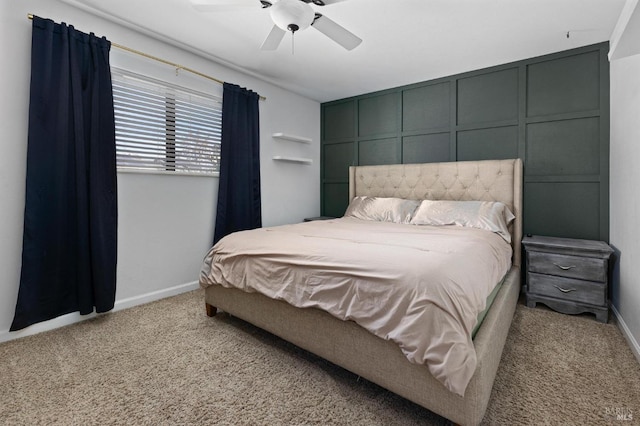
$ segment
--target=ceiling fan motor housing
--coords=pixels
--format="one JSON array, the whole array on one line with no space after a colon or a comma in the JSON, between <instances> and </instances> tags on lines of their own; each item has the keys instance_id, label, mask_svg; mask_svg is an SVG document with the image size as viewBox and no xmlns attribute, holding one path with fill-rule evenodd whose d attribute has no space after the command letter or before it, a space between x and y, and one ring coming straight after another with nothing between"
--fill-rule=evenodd
<instances>
[{"instance_id":1,"label":"ceiling fan motor housing","mask_svg":"<svg viewBox=\"0 0 640 426\"><path fill-rule=\"evenodd\" d=\"M315 14L310 5L302 1L296 0L279 0L270 7L271 18L278 27L284 30L293 32L306 29L311 25L314 20Z\"/></svg>"}]
</instances>

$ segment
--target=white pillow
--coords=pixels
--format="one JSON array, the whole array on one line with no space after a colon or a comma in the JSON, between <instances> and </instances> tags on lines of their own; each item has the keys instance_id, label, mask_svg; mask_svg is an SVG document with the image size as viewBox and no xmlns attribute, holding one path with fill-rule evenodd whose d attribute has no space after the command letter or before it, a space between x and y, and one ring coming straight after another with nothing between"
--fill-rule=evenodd
<instances>
[{"instance_id":1,"label":"white pillow","mask_svg":"<svg viewBox=\"0 0 640 426\"><path fill-rule=\"evenodd\" d=\"M500 202L478 201L467 201L423 200L411 219L410 223L417 225L455 225L487 230L494 232L498 234L509 243L511 242L511 237L508 229L508 225L515 217L505 204Z\"/></svg>"},{"instance_id":2,"label":"white pillow","mask_svg":"<svg viewBox=\"0 0 640 426\"><path fill-rule=\"evenodd\" d=\"M399 223L409 223L414 212L420 203L418 200L410 200L398 198L370 197L364 196L358 196L353 199L349 205L344 215L346 217L354 217L359 219L375 221L381 221Z\"/></svg>"}]
</instances>

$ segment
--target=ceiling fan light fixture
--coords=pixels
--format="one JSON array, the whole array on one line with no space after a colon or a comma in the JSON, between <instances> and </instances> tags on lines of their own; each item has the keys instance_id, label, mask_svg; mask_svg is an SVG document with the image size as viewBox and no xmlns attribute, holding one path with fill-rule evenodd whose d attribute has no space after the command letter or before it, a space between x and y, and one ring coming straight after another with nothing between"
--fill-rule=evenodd
<instances>
[{"instance_id":1,"label":"ceiling fan light fixture","mask_svg":"<svg viewBox=\"0 0 640 426\"><path fill-rule=\"evenodd\" d=\"M270 7L271 18L276 25L283 30L293 32L303 30L309 27L314 20L315 14L310 5L298 0L280 0Z\"/></svg>"}]
</instances>

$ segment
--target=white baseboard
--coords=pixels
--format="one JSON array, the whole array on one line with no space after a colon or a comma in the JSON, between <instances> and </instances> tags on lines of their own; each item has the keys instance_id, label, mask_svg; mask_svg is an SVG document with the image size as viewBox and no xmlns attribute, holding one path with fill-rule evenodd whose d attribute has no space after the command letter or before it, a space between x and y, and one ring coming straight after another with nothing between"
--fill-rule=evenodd
<instances>
[{"instance_id":1,"label":"white baseboard","mask_svg":"<svg viewBox=\"0 0 640 426\"><path fill-rule=\"evenodd\" d=\"M624 320L616 308L612 303L611 305L611 309L615 316L618 327L627 341L632 351L639 363L640 363L640 345L631 332L627 326Z\"/></svg>"},{"instance_id":2,"label":"white baseboard","mask_svg":"<svg viewBox=\"0 0 640 426\"><path fill-rule=\"evenodd\" d=\"M143 304L157 300L173 296L190 291L195 290L200 287L198 281L191 282L153 292L120 300L115 302L114 311L120 310Z\"/></svg>"},{"instance_id":3,"label":"white baseboard","mask_svg":"<svg viewBox=\"0 0 640 426\"><path fill-rule=\"evenodd\" d=\"M94 313L86 315L81 315L77 312L59 316L51 320L32 325L22 330L11 332L7 330L0 331L0 343L11 340L36 334L83 321L97 316L98 314ZM121 310L183 293L197 289L199 285L197 281L191 282L168 288L116 301L112 312Z\"/></svg>"}]
</instances>

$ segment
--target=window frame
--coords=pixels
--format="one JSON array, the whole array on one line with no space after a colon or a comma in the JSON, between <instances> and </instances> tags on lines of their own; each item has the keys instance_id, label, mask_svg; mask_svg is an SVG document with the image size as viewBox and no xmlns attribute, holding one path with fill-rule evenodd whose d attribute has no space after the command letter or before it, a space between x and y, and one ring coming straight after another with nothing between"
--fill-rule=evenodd
<instances>
[{"instance_id":1,"label":"window frame","mask_svg":"<svg viewBox=\"0 0 640 426\"><path fill-rule=\"evenodd\" d=\"M120 148L118 137L118 113L116 97L114 92L114 113L116 117L116 141L117 173L126 173L151 174L214 177L219 177L220 157L222 130L222 97L218 95L188 88L124 69L113 66L111 67L112 81L136 82L143 91L145 84L150 93L154 90L147 87L154 86L160 89L157 94L164 98L164 140L158 138L158 148L164 141L164 166L139 164L135 165L122 165L119 160ZM182 102L199 107L197 102L191 103L186 99L191 96L196 97L203 101L201 106L205 104L213 110L220 118L212 117L212 122L218 123L208 128L215 137L208 139L211 155L218 160L214 162L213 171L207 171L202 168L193 166L199 162L195 161L190 167L180 167L180 157L177 153L181 148L181 143L189 140L180 138L179 134L184 126L177 125L180 113L176 113L178 104ZM153 146L154 142L149 142L149 147ZM186 122L192 125L192 120Z\"/></svg>"}]
</instances>

